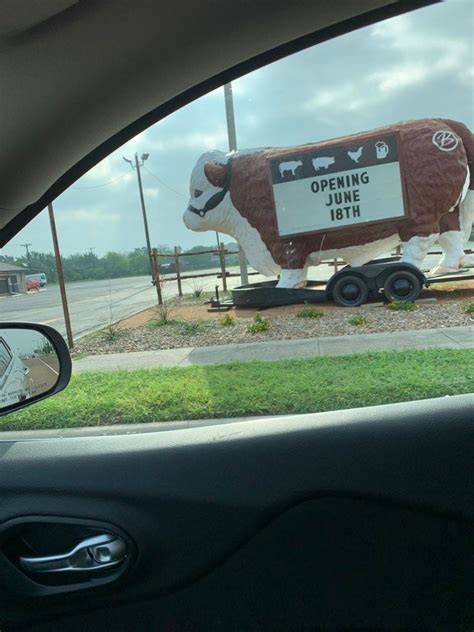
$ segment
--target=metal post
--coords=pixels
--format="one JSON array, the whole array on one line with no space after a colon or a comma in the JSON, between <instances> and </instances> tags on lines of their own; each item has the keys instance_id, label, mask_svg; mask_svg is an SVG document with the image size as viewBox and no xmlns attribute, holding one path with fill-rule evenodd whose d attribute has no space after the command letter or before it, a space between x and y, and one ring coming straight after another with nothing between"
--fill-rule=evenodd
<instances>
[{"instance_id":1,"label":"metal post","mask_svg":"<svg viewBox=\"0 0 474 632\"><path fill-rule=\"evenodd\" d=\"M219 252L221 271L223 287L223 291L226 292L227 290L227 279L226 275L225 256L225 250L224 243L221 243Z\"/></svg>"},{"instance_id":2,"label":"metal post","mask_svg":"<svg viewBox=\"0 0 474 632\"><path fill-rule=\"evenodd\" d=\"M224 87L225 104L227 124L228 137L229 151L237 151L237 145L235 121L233 102L232 87L232 83L226 83ZM248 285L248 274L247 263L244 251L239 243L239 259L241 282L242 285Z\"/></svg>"},{"instance_id":3,"label":"metal post","mask_svg":"<svg viewBox=\"0 0 474 632\"><path fill-rule=\"evenodd\" d=\"M174 248L175 261L176 269L176 273L178 289L178 293L181 298L183 296L182 289L179 258L178 249L177 245Z\"/></svg>"},{"instance_id":4,"label":"metal post","mask_svg":"<svg viewBox=\"0 0 474 632\"><path fill-rule=\"evenodd\" d=\"M60 253L53 208L51 202L48 207L52 236L54 252L59 285L66 329L68 344L69 348L73 348L74 344L70 318L67 299L64 277L61 257Z\"/></svg>"},{"instance_id":5,"label":"metal post","mask_svg":"<svg viewBox=\"0 0 474 632\"><path fill-rule=\"evenodd\" d=\"M21 246L26 248L26 254L28 265L28 272L31 273L31 259L30 257L29 246L33 245L31 243L27 243L25 244L21 244Z\"/></svg>"},{"instance_id":6,"label":"metal post","mask_svg":"<svg viewBox=\"0 0 474 632\"><path fill-rule=\"evenodd\" d=\"M153 263L153 268L155 271L155 275L154 280L157 293L158 305L162 305L163 303L161 288L160 279L160 273L159 275L160 269L156 249L151 249L150 253Z\"/></svg>"},{"instance_id":7,"label":"metal post","mask_svg":"<svg viewBox=\"0 0 474 632\"><path fill-rule=\"evenodd\" d=\"M141 177L140 166L139 158L137 153L135 153L135 166L137 174L138 185L143 218L147 248L150 264L150 271L152 278L156 278L156 269L154 259L151 255L151 246L149 234L149 230L147 218L146 209Z\"/></svg>"}]
</instances>

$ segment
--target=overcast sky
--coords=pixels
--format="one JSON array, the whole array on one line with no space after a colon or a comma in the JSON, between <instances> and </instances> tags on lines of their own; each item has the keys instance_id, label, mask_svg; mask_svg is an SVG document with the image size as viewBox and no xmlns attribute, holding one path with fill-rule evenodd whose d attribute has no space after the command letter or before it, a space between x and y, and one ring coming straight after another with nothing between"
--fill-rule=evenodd
<instances>
[{"instance_id":1,"label":"overcast sky","mask_svg":"<svg viewBox=\"0 0 474 632\"><path fill-rule=\"evenodd\" d=\"M238 147L242 148L295 145L362 131L402 120L430 117L445 117L464 121L472 130L474 125L473 83L474 79L473 59L474 5L473 0L451 0L355 32L296 54L233 82ZM181 218L187 204L189 175L198 156L209 149L228 150L223 91L219 89L189 105L143 132L94 168L54 202L62 253L66 255L94 248L98 256L112 250L125 252L144 245L144 235L135 174L123 160L122 156L133 157L134 152L149 152L150 156L142 172L152 243L188 247L214 243L214 233L194 233L185 228ZM52 251L47 212L43 212L0 252L17 256L24 252L21 243L31 242L33 250Z\"/></svg>"}]
</instances>

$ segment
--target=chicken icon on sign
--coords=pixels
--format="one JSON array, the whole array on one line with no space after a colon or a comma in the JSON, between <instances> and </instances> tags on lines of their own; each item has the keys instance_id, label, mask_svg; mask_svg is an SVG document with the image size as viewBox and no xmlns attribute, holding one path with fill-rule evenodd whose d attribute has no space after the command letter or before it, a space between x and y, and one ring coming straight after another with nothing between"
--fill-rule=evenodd
<instances>
[{"instance_id":1,"label":"chicken icon on sign","mask_svg":"<svg viewBox=\"0 0 474 632\"><path fill-rule=\"evenodd\" d=\"M362 155L363 150L363 146L361 146L356 150L358 151L347 151L347 155L356 163L358 163Z\"/></svg>"}]
</instances>

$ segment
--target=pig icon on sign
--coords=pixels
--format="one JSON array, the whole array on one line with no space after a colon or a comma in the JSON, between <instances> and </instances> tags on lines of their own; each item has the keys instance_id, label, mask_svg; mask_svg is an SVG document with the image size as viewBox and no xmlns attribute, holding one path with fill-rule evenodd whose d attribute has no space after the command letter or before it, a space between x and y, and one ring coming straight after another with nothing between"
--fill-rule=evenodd
<instances>
[{"instance_id":1,"label":"pig icon on sign","mask_svg":"<svg viewBox=\"0 0 474 632\"><path fill-rule=\"evenodd\" d=\"M335 163L335 158L333 157L319 157L312 160L313 167L316 172L322 168L326 169L331 165Z\"/></svg>"}]
</instances>

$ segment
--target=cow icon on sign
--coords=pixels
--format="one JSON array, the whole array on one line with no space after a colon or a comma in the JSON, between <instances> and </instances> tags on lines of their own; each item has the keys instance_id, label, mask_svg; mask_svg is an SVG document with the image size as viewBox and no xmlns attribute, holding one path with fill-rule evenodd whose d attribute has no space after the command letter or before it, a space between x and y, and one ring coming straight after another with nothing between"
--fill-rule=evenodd
<instances>
[{"instance_id":1,"label":"cow icon on sign","mask_svg":"<svg viewBox=\"0 0 474 632\"><path fill-rule=\"evenodd\" d=\"M280 177L284 178L284 174L290 172L294 176L297 169L303 166L303 162L300 160L296 160L294 161L288 161L280 163L279 166Z\"/></svg>"},{"instance_id":2,"label":"cow icon on sign","mask_svg":"<svg viewBox=\"0 0 474 632\"><path fill-rule=\"evenodd\" d=\"M458 145L459 141L458 137L450 131L446 130L441 130L443 131L438 131L433 134L432 141L435 146L442 151L451 151L455 149Z\"/></svg>"}]
</instances>

